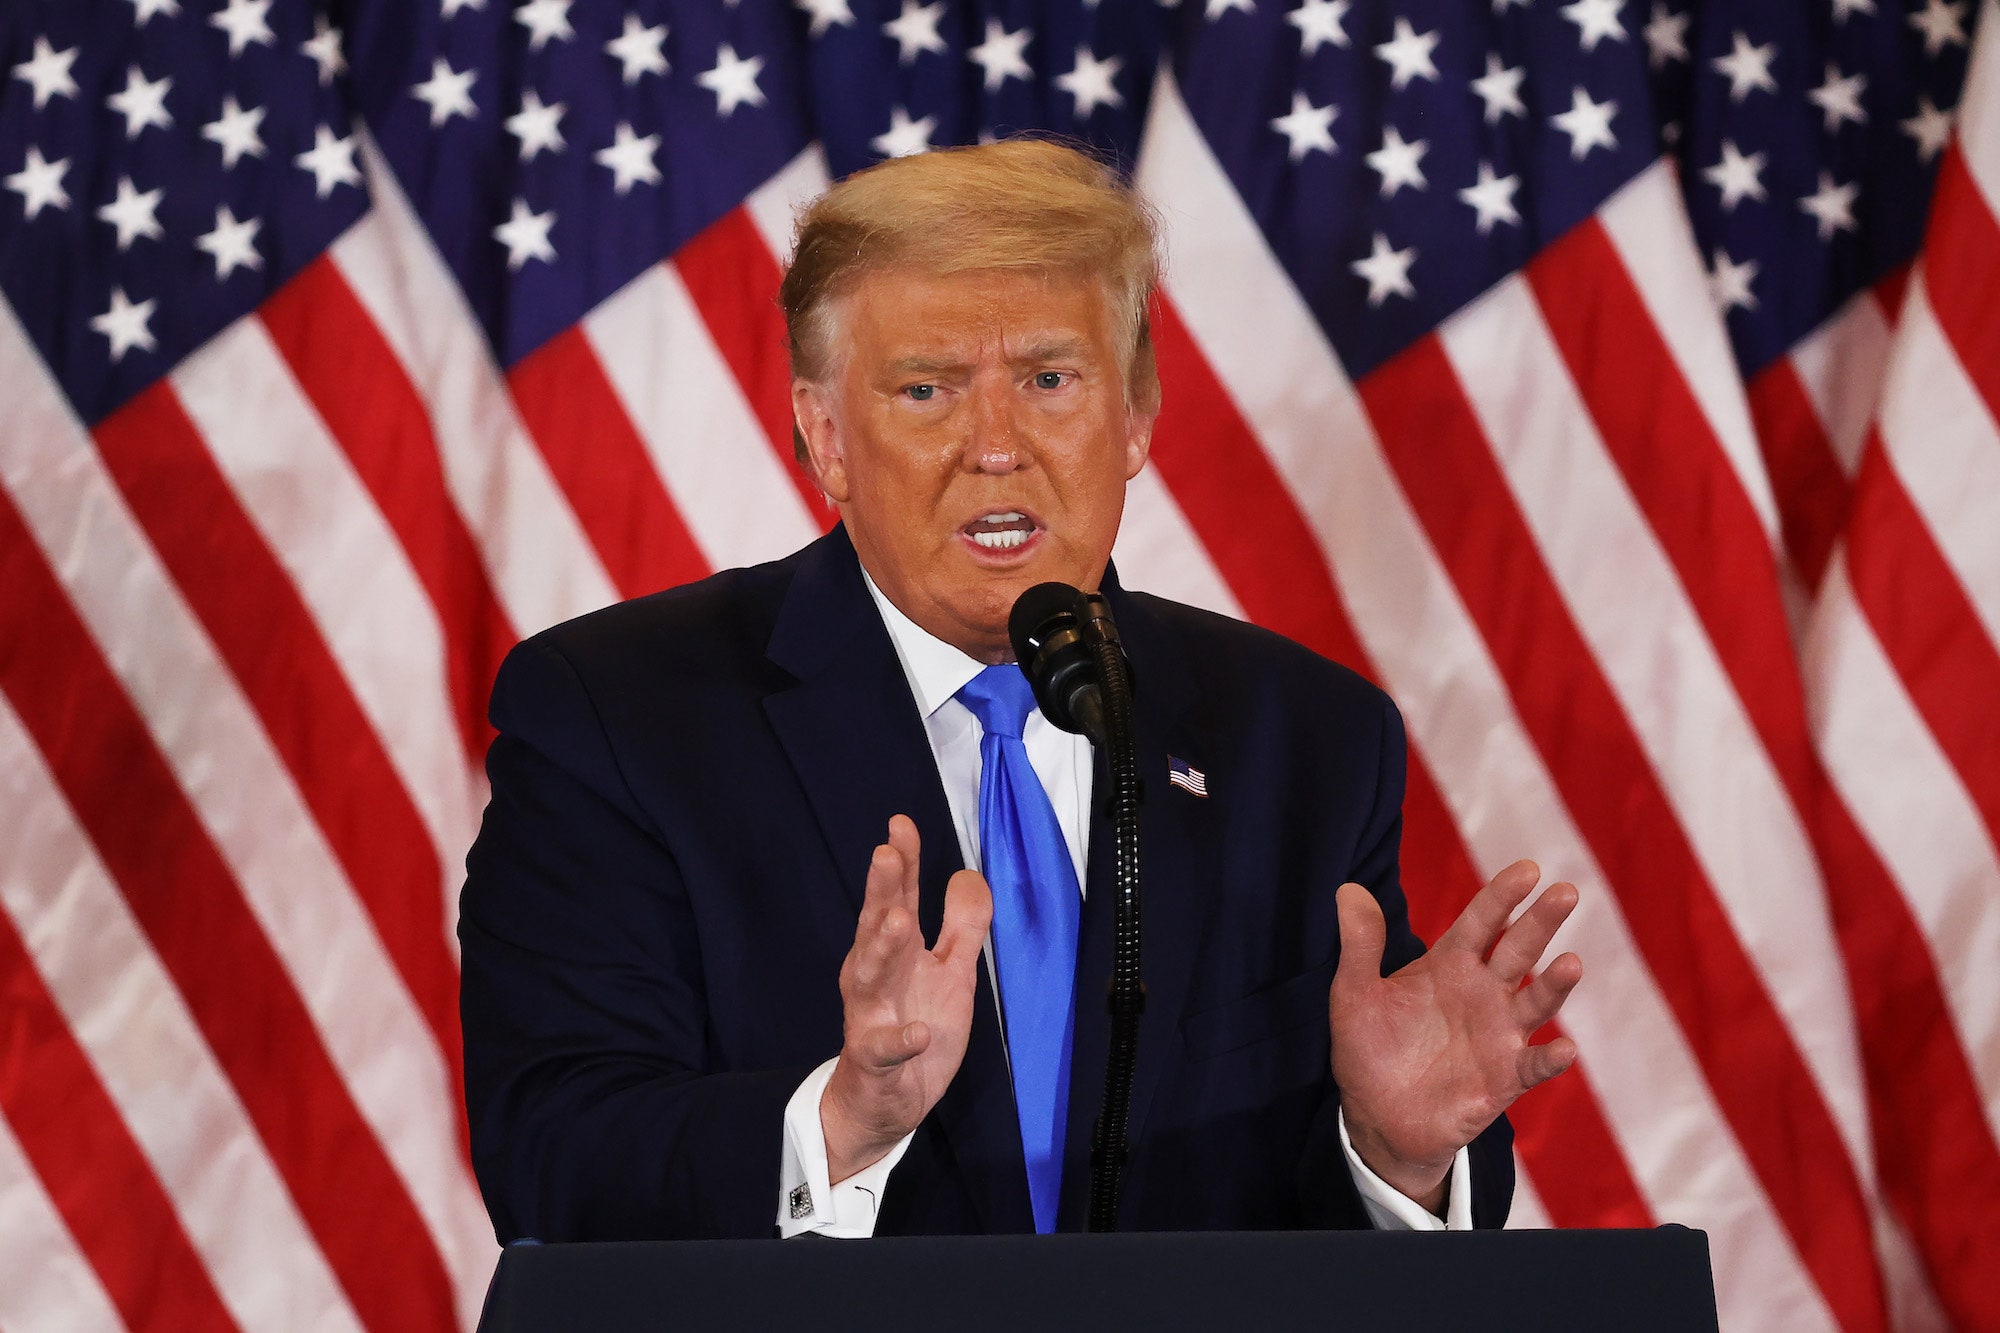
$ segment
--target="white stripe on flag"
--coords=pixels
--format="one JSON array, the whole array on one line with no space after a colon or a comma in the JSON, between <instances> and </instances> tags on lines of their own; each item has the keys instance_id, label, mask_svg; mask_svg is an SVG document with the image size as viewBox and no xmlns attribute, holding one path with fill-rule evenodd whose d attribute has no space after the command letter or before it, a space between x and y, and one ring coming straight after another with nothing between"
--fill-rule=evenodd
<instances>
[{"instance_id":1,"label":"white stripe on flag","mask_svg":"<svg viewBox=\"0 0 2000 1333\"><path fill-rule=\"evenodd\" d=\"M497 595L517 630L525 635L617 600L617 591L522 423L464 295L372 142L360 128L373 207L329 252L426 403L449 491L483 556Z\"/></svg>"},{"instance_id":2,"label":"white stripe on flag","mask_svg":"<svg viewBox=\"0 0 2000 1333\"><path fill-rule=\"evenodd\" d=\"M1126 486L1125 510L1113 555L1122 579L1137 578L1124 584L1243 620L1241 606L1171 493L1154 470L1144 469Z\"/></svg>"},{"instance_id":3,"label":"white stripe on flag","mask_svg":"<svg viewBox=\"0 0 2000 1333\"><path fill-rule=\"evenodd\" d=\"M781 268L789 262L795 221L798 211L827 188L831 180L820 143L814 142L763 185L749 195L743 204Z\"/></svg>"},{"instance_id":4,"label":"white stripe on flag","mask_svg":"<svg viewBox=\"0 0 2000 1333\"><path fill-rule=\"evenodd\" d=\"M1793 348L1788 357L1827 437L1832 452L1849 478L1855 474L1882 390L1883 370L1890 354L1893 332L1881 300L1871 289L1856 294L1843 308Z\"/></svg>"},{"instance_id":5,"label":"white stripe on flag","mask_svg":"<svg viewBox=\"0 0 2000 1333\"><path fill-rule=\"evenodd\" d=\"M0 1219L4 1219L4 1231L0 1233L0 1328L15 1330L60 1330L64 1333L122 1333L126 1327L95 1272L76 1245L4 1118L0 1118Z\"/></svg>"},{"instance_id":6,"label":"white stripe on flag","mask_svg":"<svg viewBox=\"0 0 2000 1333\"><path fill-rule=\"evenodd\" d=\"M583 332L710 568L723 569L780 558L811 540L819 532L709 332L682 279L669 262L650 267L585 318Z\"/></svg>"},{"instance_id":7,"label":"white stripe on flag","mask_svg":"<svg viewBox=\"0 0 2000 1333\"><path fill-rule=\"evenodd\" d=\"M0 697L0 807L8 810L11 835L0 847L0 898L73 1034L149 1163L230 1313L249 1328L359 1328L358 1321L199 1030L81 829L12 707Z\"/></svg>"}]
</instances>

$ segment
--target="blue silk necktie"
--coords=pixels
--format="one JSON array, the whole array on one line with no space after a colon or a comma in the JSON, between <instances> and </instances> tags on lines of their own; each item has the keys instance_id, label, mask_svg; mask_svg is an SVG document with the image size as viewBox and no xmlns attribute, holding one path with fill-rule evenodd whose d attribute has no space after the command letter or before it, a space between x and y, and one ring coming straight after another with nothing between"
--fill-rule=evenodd
<instances>
[{"instance_id":1,"label":"blue silk necktie","mask_svg":"<svg viewBox=\"0 0 2000 1333\"><path fill-rule=\"evenodd\" d=\"M956 695L982 725L979 824L982 866L994 900L992 932L1001 1003L1036 1232L1053 1232L1062 1174L1072 1037L1073 990L1080 912L1080 892L1075 869L1049 798L1031 764L1021 737L1024 721L1035 706L1031 686L1017 665L988 666Z\"/></svg>"}]
</instances>

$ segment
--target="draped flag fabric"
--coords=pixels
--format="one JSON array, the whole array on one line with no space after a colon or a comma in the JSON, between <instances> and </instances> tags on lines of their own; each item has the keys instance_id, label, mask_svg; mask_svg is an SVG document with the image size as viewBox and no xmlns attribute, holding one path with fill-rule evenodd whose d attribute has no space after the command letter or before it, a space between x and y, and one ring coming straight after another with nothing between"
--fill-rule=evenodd
<instances>
[{"instance_id":1,"label":"draped flag fabric","mask_svg":"<svg viewBox=\"0 0 2000 1333\"><path fill-rule=\"evenodd\" d=\"M1708 1230L1726 1327L2000 1328L2000 355L2000 0L13 0L0 15L0 1328L469 1328L497 1253L464 1156L453 901L481 804L485 692L516 638L592 607L796 549L832 517L790 458L786 357L773 298L796 204L870 160L1032 128L1085 137L1134 174L1164 221L1170 274L1152 318L1166 397L1152 464L1131 487L1117 558L1127 582L1272 626L1382 682L1404 710L1413 749L1403 855L1414 918L1433 938L1489 872L1524 854L1584 889L1564 939L1588 968L1560 1023L1583 1050L1577 1070L1520 1102L1518 1226L1692 1225Z\"/></svg>"}]
</instances>

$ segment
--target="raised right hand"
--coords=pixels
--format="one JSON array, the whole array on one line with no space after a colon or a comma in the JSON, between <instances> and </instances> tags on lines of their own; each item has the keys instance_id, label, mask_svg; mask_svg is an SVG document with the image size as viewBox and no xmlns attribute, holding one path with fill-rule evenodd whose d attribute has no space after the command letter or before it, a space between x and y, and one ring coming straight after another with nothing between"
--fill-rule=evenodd
<instances>
[{"instance_id":1,"label":"raised right hand","mask_svg":"<svg viewBox=\"0 0 2000 1333\"><path fill-rule=\"evenodd\" d=\"M819 1107L833 1184L875 1163L918 1125L940 1098L962 1062L969 1035L980 958L992 915L991 891L977 871L959 871L948 885L942 926L935 949L925 948L918 922L919 837L912 821L899 814L889 821L887 842L874 850L854 942L838 978L844 1006L844 1045Z\"/></svg>"}]
</instances>

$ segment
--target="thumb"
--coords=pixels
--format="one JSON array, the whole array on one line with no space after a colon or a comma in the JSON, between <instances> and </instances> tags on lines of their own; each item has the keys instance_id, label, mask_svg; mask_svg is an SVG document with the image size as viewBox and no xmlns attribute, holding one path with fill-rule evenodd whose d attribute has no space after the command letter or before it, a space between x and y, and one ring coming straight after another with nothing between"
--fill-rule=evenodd
<instances>
[{"instance_id":1,"label":"thumb","mask_svg":"<svg viewBox=\"0 0 2000 1333\"><path fill-rule=\"evenodd\" d=\"M964 956L977 956L983 948L992 918L992 897L988 884L979 873L969 870L960 870L948 881L942 925L933 955L941 962L950 963Z\"/></svg>"},{"instance_id":2,"label":"thumb","mask_svg":"<svg viewBox=\"0 0 2000 1333\"><path fill-rule=\"evenodd\" d=\"M1349 881L1338 888L1336 900L1341 949L1335 977L1335 987L1379 980L1386 935L1385 919L1379 904L1363 886Z\"/></svg>"}]
</instances>

